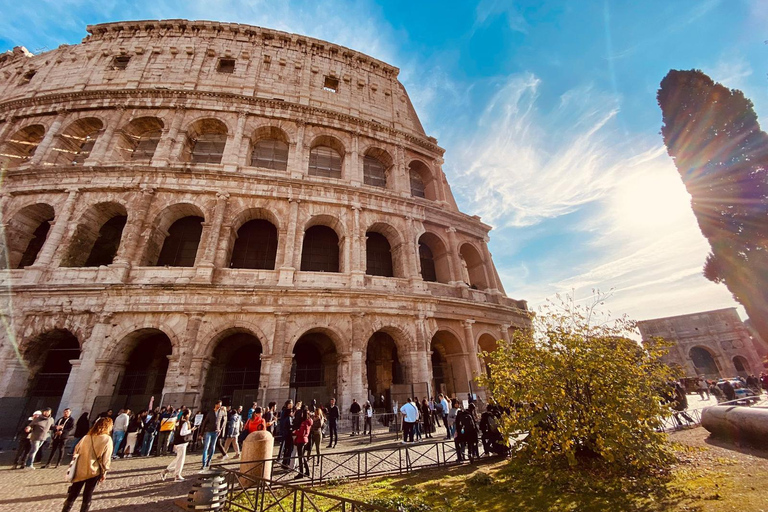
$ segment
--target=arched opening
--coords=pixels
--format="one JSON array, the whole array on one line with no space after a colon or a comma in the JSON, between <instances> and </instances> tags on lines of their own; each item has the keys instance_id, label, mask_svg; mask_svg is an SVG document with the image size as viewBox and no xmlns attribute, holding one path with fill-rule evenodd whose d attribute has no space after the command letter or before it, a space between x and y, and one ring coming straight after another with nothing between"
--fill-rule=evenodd
<instances>
[{"instance_id":1,"label":"arched opening","mask_svg":"<svg viewBox=\"0 0 768 512\"><path fill-rule=\"evenodd\" d=\"M61 263L61 267L92 267L111 264L119 248L123 230L127 221L127 213L125 207L118 203L100 203L88 209L81 219L70 242L68 251Z\"/></svg>"},{"instance_id":2,"label":"arched opening","mask_svg":"<svg viewBox=\"0 0 768 512\"><path fill-rule=\"evenodd\" d=\"M335 231L330 227L321 225L316 225L309 228L305 231L302 247L301 266L301 271L332 272L340 272L339 253L339 238Z\"/></svg>"},{"instance_id":3,"label":"arched opening","mask_svg":"<svg viewBox=\"0 0 768 512\"><path fill-rule=\"evenodd\" d=\"M421 161L415 160L409 163L410 190L412 196L432 200L437 200L435 186L435 182L432 176L431 170Z\"/></svg>"},{"instance_id":4,"label":"arched opening","mask_svg":"<svg viewBox=\"0 0 768 512\"><path fill-rule=\"evenodd\" d=\"M25 395L30 397L27 407L32 411L45 407L51 407L55 414L58 407L70 376L72 365L70 361L80 359L80 345L77 337L67 330L61 329L55 329L39 336L29 344L27 349L23 353L23 357L28 365L29 376L28 389Z\"/></svg>"},{"instance_id":5,"label":"arched opening","mask_svg":"<svg viewBox=\"0 0 768 512\"><path fill-rule=\"evenodd\" d=\"M35 153L45 134L45 127L41 125L37 124L28 126L14 133L2 146L0 150L0 169L17 167L29 161Z\"/></svg>"},{"instance_id":6,"label":"arched opening","mask_svg":"<svg viewBox=\"0 0 768 512\"><path fill-rule=\"evenodd\" d=\"M54 209L49 204L37 203L23 208L12 218L5 229L3 240L5 248L0 254L2 261L2 268L17 268L21 269L34 264L45 242L54 218Z\"/></svg>"},{"instance_id":7,"label":"arched opening","mask_svg":"<svg viewBox=\"0 0 768 512\"><path fill-rule=\"evenodd\" d=\"M690 349L689 355L694 365L697 375L703 375L708 379L713 379L715 380L720 378L720 372L716 363L711 353L707 349L700 347L694 347Z\"/></svg>"},{"instance_id":8,"label":"arched opening","mask_svg":"<svg viewBox=\"0 0 768 512\"><path fill-rule=\"evenodd\" d=\"M220 164L222 159L227 139L228 131L226 125L221 121L214 119L203 119L192 124L187 131L187 140L182 155L182 161L189 162L195 164Z\"/></svg>"},{"instance_id":9,"label":"arched opening","mask_svg":"<svg viewBox=\"0 0 768 512\"><path fill-rule=\"evenodd\" d=\"M321 136L313 141L310 152L309 159L308 174L311 176L317 176L335 178L342 178L342 167L344 148L340 141L332 137L326 136Z\"/></svg>"},{"instance_id":10,"label":"arched opening","mask_svg":"<svg viewBox=\"0 0 768 512\"><path fill-rule=\"evenodd\" d=\"M205 399L203 403L207 406L211 404L216 400L221 399L225 405L242 405L247 409L250 404L255 401L260 401L259 391L261 364L262 346L258 338L249 332L235 332L224 337L216 346L213 353L213 360L206 379Z\"/></svg>"},{"instance_id":11,"label":"arched opening","mask_svg":"<svg viewBox=\"0 0 768 512\"><path fill-rule=\"evenodd\" d=\"M159 118L153 117L141 117L131 121L123 130L118 141L117 150L123 160L137 162L151 162L162 135L164 124Z\"/></svg>"},{"instance_id":12,"label":"arched opening","mask_svg":"<svg viewBox=\"0 0 768 512\"><path fill-rule=\"evenodd\" d=\"M57 138L52 150L49 163L53 165L81 165L86 161L95 145L97 139L102 132L103 126L102 121L96 118L85 118L74 122L67 127Z\"/></svg>"},{"instance_id":13,"label":"arched opening","mask_svg":"<svg viewBox=\"0 0 768 512\"><path fill-rule=\"evenodd\" d=\"M143 329L130 334L121 344L133 345L125 363L120 377L115 388L117 392L110 403L113 408L129 408L133 410L139 410L147 407L150 400L154 395L155 403L160 405L169 363L169 357L172 353L172 343L166 334L156 329Z\"/></svg>"},{"instance_id":14,"label":"arched opening","mask_svg":"<svg viewBox=\"0 0 768 512\"><path fill-rule=\"evenodd\" d=\"M201 237L204 219L197 216L190 216L184 217L174 222L168 229L168 235L165 239L157 261L156 266L187 267L194 267L196 256Z\"/></svg>"},{"instance_id":15,"label":"arched opening","mask_svg":"<svg viewBox=\"0 0 768 512\"><path fill-rule=\"evenodd\" d=\"M467 369L462 346L457 337L448 331L438 331L433 337L430 344L432 372L432 383L435 394L442 392L448 396L455 396L459 397L469 392L470 386L469 382L470 378Z\"/></svg>"},{"instance_id":16,"label":"arched opening","mask_svg":"<svg viewBox=\"0 0 768 512\"><path fill-rule=\"evenodd\" d=\"M277 228L269 221L262 219L254 219L245 223L238 229L230 263L230 268L261 269L273 270L275 266L278 235Z\"/></svg>"},{"instance_id":17,"label":"arched opening","mask_svg":"<svg viewBox=\"0 0 768 512\"><path fill-rule=\"evenodd\" d=\"M424 281L447 283L451 282L448 254L441 239L432 233L424 233L419 239L419 257L421 268L421 274Z\"/></svg>"},{"instance_id":18,"label":"arched opening","mask_svg":"<svg viewBox=\"0 0 768 512\"><path fill-rule=\"evenodd\" d=\"M263 127L254 132L251 154L250 166L271 169L281 171L287 170L287 165L289 148L287 135L281 130L275 127Z\"/></svg>"},{"instance_id":19,"label":"arched opening","mask_svg":"<svg viewBox=\"0 0 768 512\"><path fill-rule=\"evenodd\" d=\"M480 357L480 361L481 365L489 378L491 376L490 369L487 365L487 357L483 357L481 353L490 353L496 350L498 346L498 340L489 334L485 333L478 338L478 349L481 354Z\"/></svg>"},{"instance_id":20,"label":"arched opening","mask_svg":"<svg viewBox=\"0 0 768 512\"><path fill-rule=\"evenodd\" d=\"M310 331L302 336L294 346L290 377L291 394L295 399L302 400L306 403L315 398L322 405L337 394L337 372L338 358L334 342L328 335L322 332L314 332Z\"/></svg>"},{"instance_id":21,"label":"arched opening","mask_svg":"<svg viewBox=\"0 0 768 512\"><path fill-rule=\"evenodd\" d=\"M747 377L752 373L751 368L747 359L742 356L738 355L733 357L732 362L733 360L734 367L738 375L742 377Z\"/></svg>"},{"instance_id":22,"label":"arched opening","mask_svg":"<svg viewBox=\"0 0 768 512\"><path fill-rule=\"evenodd\" d=\"M464 282L472 288L483 290L488 288L485 270L485 265L483 260L478 252L471 244L466 243L461 246L460 253L462 264L462 275Z\"/></svg>"},{"instance_id":23,"label":"arched opening","mask_svg":"<svg viewBox=\"0 0 768 512\"><path fill-rule=\"evenodd\" d=\"M392 251L389 240L383 235L377 232L371 231L366 233L366 274L375 276L394 277Z\"/></svg>"},{"instance_id":24,"label":"arched opening","mask_svg":"<svg viewBox=\"0 0 768 512\"><path fill-rule=\"evenodd\" d=\"M364 184L380 188L387 188L388 169L392 166L392 159L388 153L378 148L371 148L366 151L363 160L363 164Z\"/></svg>"},{"instance_id":25,"label":"arched opening","mask_svg":"<svg viewBox=\"0 0 768 512\"><path fill-rule=\"evenodd\" d=\"M375 397L376 407L389 407L392 395L391 390L392 385L402 384L406 383L405 369L399 359L396 344L393 338L385 332L379 331L371 336L367 342L366 361L367 382L369 394ZM382 396L384 397L384 403L379 403Z\"/></svg>"}]
</instances>

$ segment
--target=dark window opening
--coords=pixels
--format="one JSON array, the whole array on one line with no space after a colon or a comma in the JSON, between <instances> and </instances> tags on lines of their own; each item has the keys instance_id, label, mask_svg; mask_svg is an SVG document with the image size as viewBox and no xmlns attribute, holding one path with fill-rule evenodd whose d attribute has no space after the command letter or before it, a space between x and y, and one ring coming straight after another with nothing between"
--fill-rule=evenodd
<instances>
[{"instance_id":1,"label":"dark window opening","mask_svg":"<svg viewBox=\"0 0 768 512\"><path fill-rule=\"evenodd\" d=\"M426 198L425 189L423 180L421 176L418 172L411 170L410 173L410 183L411 195L415 197Z\"/></svg>"},{"instance_id":2,"label":"dark window opening","mask_svg":"<svg viewBox=\"0 0 768 512\"><path fill-rule=\"evenodd\" d=\"M333 148L326 146L317 146L310 151L309 168L309 175L336 178L341 178L342 159L338 152Z\"/></svg>"},{"instance_id":3,"label":"dark window opening","mask_svg":"<svg viewBox=\"0 0 768 512\"><path fill-rule=\"evenodd\" d=\"M71 360L80 359L80 346L76 337L66 331L55 331L45 335L51 348L46 351L44 362L35 376L29 395L35 397L43 396L48 397L61 396L65 389L71 369Z\"/></svg>"},{"instance_id":4,"label":"dark window opening","mask_svg":"<svg viewBox=\"0 0 768 512\"><path fill-rule=\"evenodd\" d=\"M121 215L113 217L104 224L99 231L98 237L85 263L84 267L94 267L112 264L119 247L123 230L127 221L127 216Z\"/></svg>"},{"instance_id":5,"label":"dark window opening","mask_svg":"<svg viewBox=\"0 0 768 512\"><path fill-rule=\"evenodd\" d=\"M325 382L323 358L321 352L314 344L304 341L299 341L294 350L294 355L290 378L290 383L291 387L303 387L322 386Z\"/></svg>"},{"instance_id":6,"label":"dark window opening","mask_svg":"<svg viewBox=\"0 0 768 512\"><path fill-rule=\"evenodd\" d=\"M53 220L53 218L42 222L36 229L33 234L32 238L29 242L25 251L17 268L21 269L34 264L46 240L50 228L50 224Z\"/></svg>"},{"instance_id":7,"label":"dark window opening","mask_svg":"<svg viewBox=\"0 0 768 512\"><path fill-rule=\"evenodd\" d=\"M302 250L301 267L301 271L339 272L339 240L334 230L326 226L312 226L305 233Z\"/></svg>"},{"instance_id":8,"label":"dark window opening","mask_svg":"<svg viewBox=\"0 0 768 512\"><path fill-rule=\"evenodd\" d=\"M423 281L437 282L437 279L435 265L433 254L430 248L425 243L419 243L419 255L421 267L421 273Z\"/></svg>"},{"instance_id":9,"label":"dark window opening","mask_svg":"<svg viewBox=\"0 0 768 512\"><path fill-rule=\"evenodd\" d=\"M324 82L323 89L327 91L336 93L338 91L339 83L339 79L329 76L325 76Z\"/></svg>"},{"instance_id":10,"label":"dark window opening","mask_svg":"<svg viewBox=\"0 0 768 512\"><path fill-rule=\"evenodd\" d=\"M277 229L268 221L259 219L250 221L244 224L238 231L231 258L230 268L262 269L274 270L277 247Z\"/></svg>"},{"instance_id":11,"label":"dark window opening","mask_svg":"<svg viewBox=\"0 0 768 512\"><path fill-rule=\"evenodd\" d=\"M20 83L20 85L27 85L36 74L36 71L32 70L25 72Z\"/></svg>"},{"instance_id":12,"label":"dark window opening","mask_svg":"<svg viewBox=\"0 0 768 512\"><path fill-rule=\"evenodd\" d=\"M115 56L112 61L111 66L112 70L125 70L132 57L122 55L120 56Z\"/></svg>"},{"instance_id":13,"label":"dark window opening","mask_svg":"<svg viewBox=\"0 0 768 512\"><path fill-rule=\"evenodd\" d=\"M386 237L379 233L373 232L367 233L366 250L366 257L367 263L366 274L387 277L394 277L393 271L391 247Z\"/></svg>"},{"instance_id":14,"label":"dark window opening","mask_svg":"<svg viewBox=\"0 0 768 512\"><path fill-rule=\"evenodd\" d=\"M367 185L373 186L381 188L386 188L387 180L385 165L377 159L370 156L365 156L364 161L364 183Z\"/></svg>"},{"instance_id":15,"label":"dark window opening","mask_svg":"<svg viewBox=\"0 0 768 512\"><path fill-rule=\"evenodd\" d=\"M220 164L226 143L227 134L221 133L209 133L201 135L193 141L193 146L191 154L191 163L214 164Z\"/></svg>"},{"instance_id":16,"label":"dark window opening","mask_svg":"<svg viewBox=\"0 0 768 512\"><path fill-rule=\"evenodd\" d=\"M233 73L235 69L235 59L225 58L221 58L218 62L217 71L221 73Z\"/></svg>"},{"instance_id":17,"label":"dark window opening","mask_svg":"<svg viewBox=\"0 0 768 512\"><path fill-rule=\"evenodd\" d=\"M131 160L136 161L142 161L147 162L151 161L158 145L162 134L162 130L152 130L144 133L136 137L132 137L135 141L135 145L131 153Z\"/></svg>"},{"instance_id":18,"label":"dark window opening","mask_svg":"<svg viewBox=\"0 0 768 512\"><path fill-rule=\"evenodd\" d=\"M271 139L267 140L260 140L254 145L251 157L251 166L283 171L287 170L288 152L288 144L278 140Z\"/></svg>"},{"instance_id":19,"label":"dark window opening","mask_svg":"<svg viewBox=\"0 0 768 512\"><path fill-rule=\"evenodd\" d=\"M190 267L194 266L196 255L202 232L204 218L192 216L177 220L168 230L168 235L165 240L156 266Z\"/></svg>"},{"instance_id":20,"label":"dark window opening","mask_svg":"<svg viewBox=\"0 0 768 512\"><path fill-rule=\"evenodd\" d=\"M168 357L172 352L172 346L166 334L159 333L146 338L139 343L132 351L119 388L119 395L148 395L161 396L169 363Z\"/></svg>"}]
</instances>

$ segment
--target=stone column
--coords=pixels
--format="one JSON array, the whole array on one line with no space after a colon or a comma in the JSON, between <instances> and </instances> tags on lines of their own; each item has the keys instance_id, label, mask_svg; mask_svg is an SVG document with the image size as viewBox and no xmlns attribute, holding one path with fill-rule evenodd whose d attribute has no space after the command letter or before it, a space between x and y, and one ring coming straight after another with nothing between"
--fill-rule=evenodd
<instances>
[{"instance_id":1,"label":"stone column","mask_svg":"<svg viewBox=\"0 0 768 512\"><path fill-rule=\"evenodd\" d=\"M152 159L151 164L157 167L165 167L178 156L174 151L176 148L176 144L186 113L184 106L176 106L170 124L170 128L164 130Z\"/></svg>"},{"instance_id":2,"label":"stone column","mask_svg":"<svg viewBox=\"0 0 768 512\"><path fill-rule=\"evenodd\" d=\"M433 178L435 182L436 201L447 204L447 194L445 188L446 184L446 180L442 170L442 165L445 161L441 158L436 158L433 164Z\"/></svg>"},{"instance_id":3,"label":"stone column","mask_svg":"<svg viewBox=\"0 0 768 512\"><path fill-rule=\"evenodd\" d=\"M112 266L116 268L118 272L118 279L123 282L127 282L129 272L131 267L139 264L137 254L141 240L141 236L149 220L147 217L154 195L155 189L149 186L141 185L139 190L132 199L128 210L129 214L130 222L125 225L121 243L119 247Z\"/></svg>"},{"instance_id":4,"label":"stone column","mask_svg":"<svg viewBox=\"0 0 768 512\"><path fill-rule=\"evenodd\" d=\"M343 178L349 181L352 186L359 187L363 182L363 169L360 161L359 148L359 138L358 134L355 134L352 139L352 147L348 149L347 154L344 159L345 174Z\"/></svg>"},{"instance_id":5,"label":"stone column","mask_svg":"<svg viewBox=\"0 0 768 512\"><path fill-rule=\"evenodd\" d=\"M342 412L348 410L352 402L352 398L359 398L352 395L356 390L353 389L351 378L353 356L352 352L345 352L338 355L337 386L338 404Z\"/></svg>"},{"instance_id":6,"label":"stone column","mask_svg":"<svg viewBox=\"0 0 768 512\"><path fill-rule=\"evenodd\" d=\"M405 154L405 148L402 146L397 146L394 158L394 162L391 170L390 171L391 176L388 178L392 181L389 185L391 189L403 197L411 197L410 184L410 178L407 166Z\"/></svg>"},{"instance_id":7,"label":"stone column","mask_svg":"<svg viewBox=\"0 0 768 512\"><path fill-rule=\"evenodd\" d=\"M37 148L34 155L29 162L29 165L36 166L41 164L47 155L60 131L62 125L67 113L67 110L59 110L56 117L49 128L46 132L43 139Z\"/></svg>"},{"instance_id":8,"label":"stone column","mask_svg":"<svg viewBox=\"0 0 768 512\"><path fill-rule=\"evenodd\" d=\"M34 264L26 269L24 277L24 283L32 284L38 282L42 276L43 272L51 267L54 257L57 252L61 253L65 248L61 247L61 243L66 233L77 201L79 191L76 187L68 190L68 196L60 212L54 220L46 241L41 250L39 255Z\"/></svg>"},{"instance_id":9,"label":"stone column","mask_svg":"<svg viewBox=\"0 0 768 512\"><path fill-rule=\"evenodd\" d=\"M283 261L279 263L279 279L278 284L281 286L292 286L293 284L295 271L299 268L300 262L299 258L300 248L297 248L298 238L298 210L300 201L289 198L290 208L289 217L284 244L284 252Z\"/></svg>"},{"instance_id":10,"label":"stone column","mask_svg":"<svg viewBox=\"0 0 768 512\"><path fill-rule=\"evenodd\" d=\"M303 122L298 122L295 140L289 144L289 153L287 165L287 169L292 178L300 178L307 174L307 161L308 153L304 145L305 125Z\"/></svg>"},{"instance_id":11,"label":"stone column","mask_svg":"<svg viewBox=\"0 0 768 512\"><path fill-rule=\"evenodd\" d=\"M448 246L447 248L449 264L451 268L451 277L450 284L459 285L464 285L463 281L461 281L461 271L462 267L461 260L458 250L456 236L456 230L454 227L450 227L445 229L448 235Z\"/></svg>"},{"instance_id":12,"label":"stone column","mask_svg":"<svg viewBox=\"0 0 768 512\"><path fill-rule=\"evenodd\" d=\"M236 171L239 165L241 165L243 159L241 158L243 137L247 116L246 112L240 112L238 115L238 120L234 134L228 138L222 158L222 162L225 171Z\"/></svg>"},{"instance_id":13,"label":"stone column","mask_svg":"<svg viewBox=\"0 0 768 512\"><path fill-rule=\"evenodd\" d=\"M508 343L511 341L510 335L509 334L509 330L511 326L510 324L500 324L499 327L501 338L499 339L502 339Z\"/></svg>"},{"instance_id":14,"label":"stone column","mask_svg":"<svg viewBox=\"0 0 768 512\"><path fill-rule=\"evenodd\" d=\"M463 321L466 351L468 364L470 372L470 379L473 379L481 373L481 367L478 355L479 351L479 348L476 343L472 325L476 322L472 319L468 319Z\"/></svg>"},{"instance_id":15,"label":"stone column","mask_svg":"<svg viewBox=\"0 0 768 512\"><path fill-rule=\"evenodd\" d=\"M109 120L103 131L96 139L93 149L84 164L84 166L95 166L104 164L110 162L105 157L110 154L113 146L112 140L116 131L122 126L122 120L126 112L125 106L117 106L114 118Z\"/></svg>"},{"instance_id":16,"label":"stone column","mask_svg":"<svg viewBox=\"0 0 768 512\"><path fill-rule=\"evenodd\" d=\"M193 360L196 354L199 330L202 324L203 314L197 313L192 313L187 316L187 323L182 341L174 354L169 357L169 364L164 385L163 393L195 392L199 394L202 393L201 384L204 380L205 375L193 372Z\"/></svg>"},{"instance_id":17,"label":"stone column","mask_svg":"<svg viewBox=\"0 0 768 512\"><path fill-rule=\"evenodd\" d=\"M217 199L212 222L205 226L201 238L202 247L198 251L198 256L196 259L196 275L192 282L207 283L211 283L213 276L215 255L221 233L221 229L229 198L229 194L221 192L216 195Z\"/></svg>"},{"instance_id":18,"label":"stone column","mask_svg":"<svg viewBox=\"0 0 768 512\"><path fill-rule=\"evenodd\" d=\"M347 225L348 238L350 241L350 246L348 249L348 254L345 254L345 260L349 265L345 270L351 272L351 287L360 288L364 287L365 281L366 261L364 256L365 244L366 239L365 234L361 232L360 215L362 208L360 204L353 204L351 207L353 220L351 231Z\"/></svg>"}]
</instances>

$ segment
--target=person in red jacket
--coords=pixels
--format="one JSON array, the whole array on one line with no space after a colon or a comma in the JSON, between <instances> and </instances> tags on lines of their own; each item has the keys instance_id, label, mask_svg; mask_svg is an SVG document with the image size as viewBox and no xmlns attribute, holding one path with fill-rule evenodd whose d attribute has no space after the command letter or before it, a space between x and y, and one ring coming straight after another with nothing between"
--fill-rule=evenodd
<instances>
[{"instance_id":1,"label":"person in red jacket","mask_svg":"<svg viewBox=\"0 0 768 512\"><path fill-rule=\"evenodd\" d=\"M293 432L294 438L294 444L296 447L298 455L298 473L293 479L298 479L309 476L309 467L304 454L304 448L309 441L309 437L312 425L312 420L309 416L308 407L304 406L299 413L299 418L300 424L298 429Z\"/></svg>"}]
</instances>

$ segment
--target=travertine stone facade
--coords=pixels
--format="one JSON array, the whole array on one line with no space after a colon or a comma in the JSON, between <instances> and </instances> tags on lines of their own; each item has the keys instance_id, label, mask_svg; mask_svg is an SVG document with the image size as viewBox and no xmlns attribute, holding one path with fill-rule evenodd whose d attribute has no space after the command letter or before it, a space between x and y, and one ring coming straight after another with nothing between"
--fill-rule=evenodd
<instances>
[{"instance_id":1,"label":"travertine stone facade","mask_svg":"<svg viewBox=\"0 0 768 512\"><path fill-rule=\"evenodd\" d=\"M342 405L383 394L399 384L420 384L461 396L482 368L476 353L528 323L525 302L507 299L487 248L489 226L459 211L441 168L444 151L424 132L395 67L349 49L307 37L239 24L169 20L114 23L92 26L82 43L33 56L20 47L0 57L0 151L4 174L0 203L9 270L2 270L5 330L0 353L0 397L42 396L49 401L56 397L56 381L64 388L61 402L79 411L102 405L140 404L150 395L167 403L198 405L223 395L235 400L338 396ZM71 356L70 370L47 357L53 348Z\"/></svg>"},{"instance_id":2,"label":"travertine stone facade","mask_svg":"<svg viewBox=\"0 0 768 512\"><path fill-rule=\"evenodd\" d=\"M761 353L760 346L750 335L749 331L738 315L736 308L722 309L678 316L648 320L637 322L644 340L654 337L661 337L674 343L664 361L681 366L689 378L705 374L709 379L729 378L737 375L746 376L750 374L759 375L764 369L762 360L767 354Z\"/></svg>"}]
</instances>

